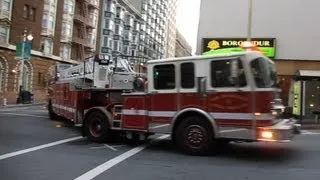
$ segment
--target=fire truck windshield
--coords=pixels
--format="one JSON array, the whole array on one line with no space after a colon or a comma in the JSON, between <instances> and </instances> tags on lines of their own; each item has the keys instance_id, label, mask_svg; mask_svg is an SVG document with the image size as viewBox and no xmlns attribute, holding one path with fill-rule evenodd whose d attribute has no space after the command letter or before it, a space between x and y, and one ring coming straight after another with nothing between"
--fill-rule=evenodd
<instances>
[{"instance_id":1,"label":"fire truck windshield","mask_svg":"<svg viewBox=\"0 0 320 180\"><path fill-rule=\"evenodd\" d=\"M278 86L277 74L276 73L274 65L266 59L261 57L252 61L250 65L251 66L251 70L256 84L257 88L273 88Z\"/></svg>"}]
</instances>

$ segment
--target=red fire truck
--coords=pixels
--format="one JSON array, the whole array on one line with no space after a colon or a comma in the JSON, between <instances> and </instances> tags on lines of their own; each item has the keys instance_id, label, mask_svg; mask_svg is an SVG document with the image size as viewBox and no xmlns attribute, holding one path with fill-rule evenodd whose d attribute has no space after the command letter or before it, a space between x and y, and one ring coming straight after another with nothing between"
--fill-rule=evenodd
<instances>
[{"instance_id":1,"label":"red fire truck","mask_svg":"<svg viewBox=\"0 0 320 180\"><path fill-rule=\"evenodd\" d=\"M98 55L76 66L61 64L56 65L52 74L51 91L48 106L50 117L62 116L81 126L83 130L83 136L87 136L92 141L100 142L112 137L118 133L125 134L127 138L132 139L145 140L150 135L158 133L170 134L173 141L181 150L193 154L203 154L216 149L220 142L238 141L253 142L259 141L276 142L289 142L295 134L300 133L300 126L295 119L282 117L285 108L282 104L279 95L278 81L274 62L260 53L248 51L204 56L197 56L152 60L146 62L146 73L137 73L127 60L119 58L112 60L102 55Z\"/></svg>"}]
</instances>

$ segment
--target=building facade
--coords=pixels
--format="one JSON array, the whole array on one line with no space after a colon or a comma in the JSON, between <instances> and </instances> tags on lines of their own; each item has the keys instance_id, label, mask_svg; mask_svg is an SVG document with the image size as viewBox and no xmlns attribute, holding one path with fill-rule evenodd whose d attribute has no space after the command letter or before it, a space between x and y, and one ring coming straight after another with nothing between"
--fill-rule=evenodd
<instances>
[{"instance_id":1,"label":"building facade","mask_svg":"<svg viewBox=\"0 0 320 180\"><path fill-rule=\"evenodd\" d=\"M266 1L253 1L251 34L253 39L264 52L268 56L275 62L278 74L280 78L281 96L287 106L294 106L290 99L293 95L290 91L293 86L293 76L300 70L320 70L320 54L318 42L320 41L319 30L320 32L320 22L315 18L319 16L318 9L320 5L320 1L314 0L303 1L297 0L284 0L280 1L274 0ZM231 47L246 39L248 32L248 23L249 1L242 1L234 0L230 1L218 0L202 0L201 4L196 53L201 54L212 49L208 46L208 42L215 40L222 47ZM319 94L320 82L305 83L307 89L304 95L305 99L303 104L306 110L306 115L310 113L314 108L320 107L320 96ZM302 6L304 10L301 11Z\"/></svg>"},{"instance_id":2,"label":"building facade","mask_svg":"<svg viewBox=\"0 0 320 180\"><path fill-rule=\"evenodd\" d=\"M180 57L191 56L192 54L192 49L188 42L186 40L178 30L177 28L176 32L176 36L175 51L175 57Z\"/></svg>"},{"instance_id":3,"label":"building facade","mask_svg":"<svg viewBox=\"0 0 320 180\"><path fill-rule=\"evenodd\" d=\"M98 44L99 52L113 56L119 54L130 56L136 56L143 57L143 60L163 58L166 56L167 42L166 38L168 33L167 28L167 13L168 2L173 0L166 1L168 0L107 0L103 2L102 1L100 6L103 7L103 12L101 12L100 35L100 41ZM170 19L175 21L175 17L171 17Z\"/></svg>"},{"instance_id":4,"label":"building facade","mask_svg":"<svg viewBox=\"0 0 320 180\"><path fill-rule=\"evenodd\" d=\"M47 94L47 74L49 67L58 62L67 63L75 63L94 52L97 33L97 26L99 9L98 8L99 0L35 0L0 0L0 102L6 99L8 103L15 103L19 92L19 81L23 81L23 88L28 91L34 93L34 101L45 101ZM25 61L23 71L20 71L21 60L17 57L16 53L18 50L16 44L22 41L22 35L24 31L33 36L32 45L31 56L30 60ZM19 77L22 72L22 79ZM81 36L78 32L82 32Z\"/></svg>"},{"instance_id":5,"label":"building facade","mask_svg":"<svg viewBox=\"0 0 320 180\"><path fill-rule=\"evenodd\" d=\"M175 52L176 38L177 40L176 33L176 14L177 4L177 0L167 0L166 15L167 19L166 22L166 46L165 44L166 49L165 52L165 56L166 58L173 57L175 56Z\"/></svg>"}]
</instances>

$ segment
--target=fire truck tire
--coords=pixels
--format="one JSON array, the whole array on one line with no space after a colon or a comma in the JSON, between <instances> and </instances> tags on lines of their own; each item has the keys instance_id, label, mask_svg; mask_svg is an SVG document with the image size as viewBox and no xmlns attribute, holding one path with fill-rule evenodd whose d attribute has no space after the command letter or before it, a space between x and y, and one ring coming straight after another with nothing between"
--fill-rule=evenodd
<instances>
[{"instance_id":1,"label":"fire truck tire","mask_svg":"<svg viewBox=\"0 0 320 180\"><path fill-rule=\"evenodd\" d=\"M200 116L189 116L184 119L178 126L175 133L174 132L174 137L177 147L182 151L188 154L193 155L208 155L208 154L213 152L215 146L215 142L213 129L210 123L204 118Z\"/></svg>"},{"instance_id":2,"label":"fire truck tire","mask_svg":"<svg viewBox=\"0 0 320 180\"><path fill-rule=\"evenodd\" d=\"M89 114L85 121L84 131L89 140L95 142L105 142L111 135L111 133L108 122L107 123L107 118L103 113L98 111L94 111Z\"/></svg>"}]
</instances>

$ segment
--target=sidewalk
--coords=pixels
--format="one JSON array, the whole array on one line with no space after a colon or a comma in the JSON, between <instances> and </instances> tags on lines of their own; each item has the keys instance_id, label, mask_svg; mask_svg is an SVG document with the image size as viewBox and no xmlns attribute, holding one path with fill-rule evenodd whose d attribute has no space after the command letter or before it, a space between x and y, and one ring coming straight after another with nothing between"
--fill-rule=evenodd
<instances>
[{"instance_id":1,"label":"sidewalk","mask_svg":"<svg viewBox=\"0 0 320 180\"><path fill-rule=\"evenodd\" d=\"M9 104L5 106L1 105L0 108L0 109L11 108L23 107L36 106L46 105L46 102L34 102L36 103L26 104Z\"/></svg>"},{"instance_id":2,"label":"sidewalk","mask_svg":"<svg viewBox=\"0 0 320 180\"><path fill-rule=\"evenodd\" d=\"M302 127L301 128L304 130L309 129L307 130L315 129L319 129L320 131L320 124L305 124L300 126Z\"/></svg>"}]
</instances>

